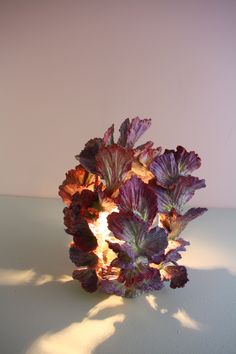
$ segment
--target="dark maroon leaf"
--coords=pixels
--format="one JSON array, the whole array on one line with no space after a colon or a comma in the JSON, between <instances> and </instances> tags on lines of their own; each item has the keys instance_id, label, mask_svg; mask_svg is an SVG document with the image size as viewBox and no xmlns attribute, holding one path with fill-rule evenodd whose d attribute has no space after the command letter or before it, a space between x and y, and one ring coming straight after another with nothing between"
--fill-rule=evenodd
<instances>
[{"instance_id":1,"label":"dark maroon leaf","mask_svg":"<svg viewBox=\"0 0 236 354\"><path fill-rule=\"evenodd\" d=\"M96 166L96 156L101 146L103 146L103 140L100 138L95 138L90 140L86 143L86 144L84 149L82 150L80 154L75 156L77 160L79 160L82 166L88 171L92 173L97 173Z\"/></svg>"},{"instance_id":2,"label":"dark maroon leaf","mask_svg":"<svg viewBox=\"0 0 236 354\"><path fill-rule=\"evenodd\" d=\"M91 252L85 252L80 249L74 244L72 244L69 250L69 255L72 262L78 267L84 266L95 267L98 262L98 257L95 253Z\"/></svg>"},{"instance_id":3,"label":"dark maroon leaf","mask_svg":"<svg viewBox=\"0 0 236 354\"><path fill-rule=\"evenodd\" d=\"M186 268L184 266L180 266L176 265L177 266L169 266L165 267L165 278L166 280L170 280L170 287L174 289L184 287L184 285L189 281L188 276Z\"/></svg>"},{"instance_id":4,"label":"dark maroon leaf","mask_svg":"<svg viewBox=\"0 0 236 354\"><path fill-rule=\"evenodd\" d=\"M98 278L95 270L88 269L78 270L80 269L76 270L75 270L72 275L74 279L79 280L83 289L91 293L96 291L98 286Z\"/></svg>"}]
</instances>

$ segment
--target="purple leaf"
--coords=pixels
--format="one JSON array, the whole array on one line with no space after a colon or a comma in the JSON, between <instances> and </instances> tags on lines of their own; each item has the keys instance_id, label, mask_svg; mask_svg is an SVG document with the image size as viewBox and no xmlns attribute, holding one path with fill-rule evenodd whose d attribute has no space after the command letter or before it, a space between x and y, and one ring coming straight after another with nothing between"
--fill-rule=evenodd
<instances>
[{"instance_id":1,"label":"purple leaf","mask_svg":"<svg viewBox=\"0 0 236 354\"><path fill-rule=\"evenodd\" d=\"M159 270L155 268L152 268L148 267L144 277L143 281L137 284L136 286L141 292L142 293L151 292L149 291L159 290L163 288L163 282L161 279Z\"/></svg>"},{"instance_id":2,"label":"purple leaf","mask_svg":"<svg viewBox=\"0 0 236 354\"><path fill-rule=\"evenodd\" d=\"M163 187L168 187L175 182L179 175L178 169L174 155L175 154L171 152L169 153L165 153L155 158L155 160L150 164L149 168L150 170L156 178L157 184Z\"/></svg>"},{"instance_id":3,"label":"purple leaf","mask_svg":"<svg viewBox=\"0 0 236 354\"><path fill-rule=\"evenodd\" d=\"M181 146L177 146L176 151L173 151L178 168L180 174L183 175L187 175L197 169L201 166L201 160L199 156L193 151L187 152L185 148Z\"/></svg>"},{"instance_id":4,"label":"purple leaf","mask_svg":"<svg viewBox=\"0 0 236 354\"><path fill-rule=\"evenodd\" d=\"M122 252L126 252L128 256L132 259L136 258L140 256L144 256L150 259L157 255L166 248L168 244L166 231L162 228L156 227L149 231L148 228L148 224L144 222L133 214L131 213L120 212L120 213L114 212L108 216L108 228L113 232L114 236L120 240L124 241L126 242L120 245L115 244L116 249L113 248L114 251L118 250L118 253ZM113 246L109 243L110 247Z\"/></svg>"},{"instance_id":5,"label":"purple leaf","mask_svg":"<svg viewBox=\"0 0 236 354\"><path fill-rule=\"evenodd\" d=\"M145 183L138 177L135 176L125 182L120 189L119 194L116 201L118 207L120 211L127 212L132 212L143 220L152 224L154 218L155 218L157 211L157 206L156 197L154 193L150 190L149 186Z\"/></svg>"},{"instance_id":6,"label":"purple leaf","mask_svg":"<svg viewBox=\"0 0 236 354\"><path fill-rule=\"evenodd\" d=\"M184 205L191 199L197 189L206 187L204 179L200 180L199 178L191 176L182 176L178 178L178 179L175 185L169 190L159 187L156 188L157 199L158 211L163 213L171 211L172 208L176 209L177 213L181 213Z\"/></svg>"},{"instance_id":7,"label":"purple leaf","mask_svg":"<svg viewBox=\"0 0 236 354\"><path fill-rule=\"evenodd\" d=\"M148 232L143 239L139 244L139 246L142 250L142 253L149 258L152 259L158 256L159 256L159 254L163 252L168 245L167 234L164 228L155 227Z\"/></svg>"},{"instance_id":8,"label":"purple leaf","mask_svg":"<svg viewBox=\"0 0 236 354\"><path fill-rule=\"evenodd\" d=\"M136 238L140 237L142 233L143 235L147 230L147 226L142 220L137 218L133 213L119 212L121 213L114 212L107 216L108 226L108 228L112 231L115 237L120 240L125 241L131 245L135 248L136 246Z\"/></svg>"},{"instance_id":9,"label":"purple leaf","mask_svg":"<svg viewBox=\"0 0 236 354\"><path fill-rule=\"evenodd\" d=\"M102 290L106 293L110 294L114 294L120 296L125 296L125 289L126 291L124 284L121 283L116 280L102 280L100 285Z\"/></svg>"},{"instance_id":10,"label":"purple leaf","mask_svg":"<svg viewBox=\"0 0 236 354\"><path fill-rule=\"evenodd\" d=\"M125 295L127 297L134 297L143 293L148 292L154 290L159 290L163 287L163 283L160 277L160 273L158 269L150 267L146 265L139 264L138 267L131 270L127 269L122 269L119 276L118 280L124 284L126 288Z\"/></svg>"},{"instance_id":11,"label":"purple leaf","mask_svg":"<svg viewBox=\"0 0 236 354\"><path fill-rule=\"evenodd\" d=\"M200 167L201 161L199 157L194 151L188 152L182 147L178 146L176 151L172 150L165 150L164 154L157 156L153 162L149 166L150 170L156 177L157 184L165 188L170 187L177 180L179 176L186 176L196 169Z\"/></svg>"},{"instance_id":12,"label":"purple leaf","mask_svg":"<svg viewBox=\"0 0 236 354\"><path fill-rule=\"evenodd\" d=\"M138 117L131 119L131 123L128 117L121 125L120 129L120 136L118 140L118 144L124 147L131 148L133 148L134 145L137 141L150 126L151 124L151 119L144 119L142 120Z\"/></svg>"},{"instance_id":13,"label":"purple leaf","mask_svg":"<svg viewBox=\"0 0 236 354\"><path fill-rule=\"evenodd\" d=\"M111 266L115 267L126 268L133 268L133 262L136 256L133 250L131 245L127 243L120 244L120 243L111 242L107 241L109 245L109 248L113 250L117 255L118 257L114 259L111 263Z\"/></svg>"},{"instance_id":14,"label":"purple leaf","mask_svg":"<svg viewBox=\"0 0 236 354\"><path fill-rule=\"evenodd\" d=\"M126 147L131 148L132 148L137 141L151 125L151 119L145 119L141 120L139 117L135 117L137 118L132 119L130 125L127 137L126 146Z\"/></svg>"}]
</instances>

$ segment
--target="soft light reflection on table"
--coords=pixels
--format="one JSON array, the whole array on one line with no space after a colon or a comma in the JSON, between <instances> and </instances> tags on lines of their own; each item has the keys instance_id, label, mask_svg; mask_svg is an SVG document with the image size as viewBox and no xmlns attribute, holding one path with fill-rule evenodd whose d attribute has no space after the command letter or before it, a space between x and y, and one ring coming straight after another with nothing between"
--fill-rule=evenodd
<instances>
[{"instance_id":1,"label":"soft light reflection on table","mask_svg":"<svg viewBox=\"0 0 236 354\"><path fill-rule=\"evenodd\" d=\"M236 269L235 250L236 210L211 210L205 215L189 225L183 236L192 243L183 259L183 263L188 266L190 281L184 289L171 290L167 287L161 291L134 299L125 299L114 296L107 296L101 293L90 295L80 289L79 283L72 281L70 276L73 266L68 259L67 246L70 239L64 232L62 222L62 205L59 200L51 199L0 197L0 307L1 319L0 354L87 354L91 353L116 354L167 354L171 353L180 354L210 354L235 354L236 340L236 284L235 279Z\"/></svg>"}]
</instances>

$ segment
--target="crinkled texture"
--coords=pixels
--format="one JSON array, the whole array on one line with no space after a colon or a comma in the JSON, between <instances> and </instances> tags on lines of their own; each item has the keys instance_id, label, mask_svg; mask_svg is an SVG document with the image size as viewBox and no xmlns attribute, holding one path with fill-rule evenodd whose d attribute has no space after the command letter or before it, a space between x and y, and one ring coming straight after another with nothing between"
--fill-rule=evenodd
<instances>
[{"instance_id":1,"label":"crinkled texture","mask_svg":"<svg viewBox=\"0 0 236 354\"><path fill-rule=\"evenodd\" d=\"M173 152L175 157L176 163L178 167L179 174L182 175L188 175L201 166L201 160L199 156L193 151L187 152L185 148L181 146L177 146L176 151L172 150L168 150Z\"/></svg>"},{"instance_id":2,"label":"crinkled texture","mask_svg":"<svg viewBox=\"0 0 236 354\"><path fill-rule=\"evenodd\" d=\"M171 187L177 180L179 176L186 176L196 169L200 167L201 163L200 159L196 153L192 151L188 153L182 146L178 146L176 152L172 150L167 150L161 155L156 157L154 161L149 166L150 170L156 177L157 184L165 188Z\"/></svg>"},{"instance_id":3,"label":"crinkled texture","mask_svg":"<svg viewBox=\"0 0 236 354\"><path fill-rule=\"evenodd\" d=\"M118 258L121 251L122 256L125 252L132 260L142 256L146 257L151 260L167 247L168 244L166 231L162 228L156 227L150 230L149 229L147 224L133 214L131 213L120 212L120 213L114 212L108 216L108 227L113 233L116 238L122 241L125 241L125 243L115 245L116 249L115 250L113 246L113 251L118 252Z\"/></svg>"},{"instance_id":4,"label":"crinkled texture","mask_svg":"<svg viewBox=\"0 0 236 354\"><path fill-rule=\"evenodd\" d=\"M107 216L108 225L108 229L109 228L118 240L124 241L135 247L137 246L136 241L140 238L142 239L144 233L147 232L148 227L142 220L135 216L132 212L128 213L129 212L124 212L116 213L118 212L114 212Z\"/></svg>"},{"instance_id":5,"label":"crinkled texture","mask_svg":"<svg viewBox=\"0 0 236 354\"><path fill-rule=\"evenodd\" d=\"M72 262L78 267L88 266L89 267L94 267L97 265L98 261L98 257L95 253L91 252L84 252L73 243L74 244L71 244L69 251L69 255Z\"/></svg>"},{"instance_id":6,"label":"crinkled texture","mask_svg":"<svg viewBox=\"0 0 236 354\"><path fill-rule=\"evenodd\" d=\"M170 215L166 214L164 214L161 218L162 223L164 227L168 230L169 234L169 236L168 234L169 239L176 239L185 228L189 222L198 217L199 216L203 215L207 210L207 208L191 208L183 215L179 215L175 212L170 213Z\"/></svg>"},{"instance_id":7,"label":"crinkled texture","mask_svg":"<svg viewBox=\"0 0 236 354\"><path fill-rule=\"evenodd\" d=\"M118 144L124 147L126 146L127 138L130 125L130 121L129 118L126 118L122 123L119 129L120 135L120 136L117 143Z\"/></svg>"},{"instance_id":8,"label":"crinkled texture","mask_svg":"<svg viewBox=\"0 0 236 354\"><path fill-rule=\"evenodd\" d=\"M176 265L177 266L169 266L165 267L164 272L165 272L164 275L165 280L170 280L170 287L174 289L184 287L185 284L189 281L187 271L185 267Z\"/></svg>"},{"instance_id":9,"label":"crinkled texture","mask_svg":"<svg viewBox=\"0 0 236 354\"><path fill-rule=\"evenodd\" d=\"M161 280L160 273L158 269L140 264L137 267L131 270L127 269L122 269L119 276L118 281L124 284L125 288L126 288L125 293L125 297L134 297L143 293L148 292L155 290L159 290L163 287L163 283Z\"/></svg>"},{"instance_id":10,"label":"crinkled texture","mask_svg":"<svg viewBox=\"0 0 236 354\"><path fill-rule=\"evenodd\" d=\"M94 203L98 202L98 197L97 193L87 189L85 189L79 194L80 193L76 193L73 197L73 204L75 204L81 207L82 208L86 208L91 207Z\"/></svg>"},{"instance_id":11,"label":"crinkled texture","mask_svg":"<svg viewBox=\"0 0 236 354\"><path fill-rule=\"evenodd\" d=\"M74 235L73 238L73 240L77 247L84 251L85 252L90 252L96 250L97 246L98 246L96 237L94 235L91 231L92 230L88 229L82 233Z\"/></svg>"},{"instance_id":12,"label":"crinkled texture","mask_svg":"<svg viewBox=\"0 0 236 354\"><path fill-rule=\"evenodd\" d=\"M121 187L119 191L119 194L116 200L117 205L120 211L125 212L132 212L143 220L151 224L152 224L157 212L157 203L156 198L154 193L152 193L148 185L143 182L140 178L135 176L125 182Z\"/></svg>"},{"instance_id":13,"label":"crinkled texture","mask_svg":"<svg viewBox=\"0 0 236 354\"><path fill-rule=\"evenodd\" d=\"M103 145L103 139L99 138L93 138L95 139L90 139L86 144L84 149L82 150L80 154L75 156L76 159L80 161L81 165L88 171L95 174L97 173L96 164L96 156L99 150Z\"/></svg>"},{"instance_id":14,"label":"crinkled texture","mask_svg":"<svg viewBox=\"0 0 236 354\"><path fill-rule=\"evenodd\" d=\"M157 227L151 229L146 236L142 244L143 254L149 258L154 261L154 260L161 255L164 251L168 244L167 233L164 229L157 226Z\"/></svg>"},{"instance_id":15,"label":"crinkled texture","mask_svg":"<svg viewBox=\"0 0 236 354\"><path fill-rule=\"evenodd\" d=\"M131 245L127 243L120 243L107 241L110 249L111 249L116 253L118 257L114 259L111 263L112 268L113 267L128 268L133 268L132 262L133 262L136 256L136 255Z\"/></svg>"},{"instance_id":16,"label":"crinkled texture","mask_svg":"<svg viewBox=\"0 0 236 354\"><path fill-rule=\"evenodd\" d=\"M174 155L171 151L170 153L165 153L160 156L159 156L150 164L149 168L150 170L156 178L157 184L165 188L170 186L171 185L175 182L179 175L177 166Z\"/></svg>"},{"instance_id":17,"label":"crinkled texture","mask_svg":"<svg viewBox=\"0 0 236 354\"><path fill-rule=\"evenodd\" d=\"M152 149L154 143L151 141L149 141L145 143L141 145L140 145L134 149L135 153L135 158L138 158L140 155L141 154L144 152L149 151L151 149Z\"/></svg>"},{"instance_id":18,"label":"crinkled texture","mask_svg":"<svg viewBox=\"0 0 236 354\"><path fill-rule=\"evenodd\" d=\"M127 173L131 168L132 163L133 159L133 151L125 149L118 145L115 144L107 147L102 147L99 151L96 158L97 164L97 170L104 180L105 180L106 192L108 196L112 195L114 191L116 191L121 185Z\"/></svg>"},{"instance_id":19,"label":"crinkled texture","mask_svg":"<svg viewBox=\"0 0 236 354\"><path fill-rule=\"evenodd\" d=\"M79 270L74 270L73 275L72 273L73 278L80 281L83 289L91 293L96 291L98 286L98 278L95 270L87 269L81 269L83 270L77 269Z\"/></svg>"},{"instance_id":20,"label":"crinkled texture","mask_svg":"<svg viewBox=\"0 0 236 354\"><path fill-rule=\"evenodd\" d=\"M99 216L99 213L101 210L98 194L97 192L93 192L89 190L83 190L80 194L76 193L73 197L72 206L74 208L79 209L81 215L87 220L85 221L91 222L95 221Z\"/></svg>"},{"instance_id":21,"label":"crinkled texture","mask_svg":"<svg viewBox=\"0 0 236 354\"><path fill-rule=\"evenodd\" d=\"M151 119L145 119L141 120L139 117L135 117L137 118L132 119L130 124L127 136L126 147L128 148L132 148L140 137L143 135L146 130L150 127L151 123Z\"/></svg>"},{"instance_id":22,"label":"crinkled texture","mask_svg":"<svg viewBox=\"0 0 236 354\"><path fill-rule=\"evenodd\" d=\"M162 213L168 212L172 210L173 208L176 209L177 213L182 213L183 206L191 199L194 194L196 190L206 187L204 179L200 180L198 177L188 176L180 176L177 181L173 188L169 190L158 186L155 190L157 197L158 211Z\"/></svg>"},{"instance_id":23,"label":"crinkled texture","mask_svg":"<svg viewBox=\"0 0 236 354\"><path fill-rule=\"evenodd\" d=\"M159 270L155 268L152 268L148 267L144 277L143 281L138 284L137 285L136 287L143 293L149 292L155 290L159 290L163 288L163 283L161 279Z\"/></svg>"},{"instance_id":24,"label":"crinkled texture","mask_svg":"<svg viewBox=\"0 0 236 354\"><path fill-rule=\"evenodd\" d=\"M114 124L111 124L113 125L109 128L107 130L104 135L103 140L103 142L105 146L114 144Z\"/></svg>"},{"instance_id":25,"label":"crinkled texture","mask_svg":"<svg viewBox=\"0 0 236 354\"><path fill-rule=\"evenodd\" d=\"M77 233L84 229L88 224L84 217L81 215L80 214L80 209L78 208L79 209L69 207L65 207L63 211L64 215L64 224L67 228L65 231L69 234L73 235Z\"/></svg>"},{"instance_id":26,"label":"crinkled texture","mask_svg":"<svg viewBox=\"0 0 236 354\"><path fill-rule=\"evenodd\" d=\"M120 136L118 140L118 144L124 147L129 148L133 148L134 145L137 141L151 125L151 119L144 119L142 120L138 117L131 119L131 123L128 117L121 125L120 129Z\"/></svg>"},{"instance_id":27,"label":"crinkled texture","mask_svg":"<svg viewBox=\"0 0 236 354\"><path fill-rule=\"evenodd\" d=\"M149 165L154 158L161 152L161 148L154 149L152 148L153 144L153 142L149 141L142 145L141 145L134 149L134 160L132 164L132 167L129 178L133 177L131 176L136 176L142 179L143 182L148 183L152 178L153 180L154 176L148 168Z\"/></svg>"},{"instance_id":28,"label":"crinkled texture","mask_svg":"<svg viewBox=\"0 0 236 354\"><path fill-rule=\"evenodd\" d=\"M121 283L116 280L108 280L104 279L106 280L102 280L100 284L103 291L108 294L115 294L115 295L124 297L125 295L126 288L125 288L124 284Z\"/></svg>"},{"instance_id":29,"label":"crinkled texture","mask_svg":"<svg viewBox=\"0 0 236 354\"><path fill-rule=\"evenodd\" d=\"M141 163L146 167L149 167L152 162L156 157L160 155L161 151L161 147L157 147L159 148L152 148L145 150L140 154L138 158Z\"/></svg>"},{"instance_id":30,"label":"crinkled texture","mask_svg":"<svg viewBox=\"0 0 236 354\"><path fill-rule=\"evenodd\" d=\"M91 222L95 221L98 218L101 207L99 203L99 200L97 192L93 192L89 190L84 190L80 193L75 193L72 197L71 203L69 207L69 208L70 209L75 219L78 215L80 215L84 217L86 221Z\"/></svg>"},{"instance_id":31,"label":"crinkled texture","mask_svg":"<svg viewBox=\"0 0 236 354\"><path fill-rule=\"evenodd\" d=\"M73 277L81 282L82 287L89 292L93 292L99 287L108 294L116 294L120 296L133 297L154 290L160 290L163 286L164 281L169 281L172 288L183 287L188 280L186 268L177 264L182 252L189 243L178 236L189 222L206 211L206 208L193 208L183 213L184 206L192 197L197 189L205 187L205 181L190 175L191 172L200 167L201 161L197 154L192 151L188 152L179 145L176 150L166 150L161 156L161 147L154 148L151 141L134 148L137 141L151 124L151 119L141 119L137 117L131 120L127 118L120 126L120 136L116 145L114 141L114 123L107 129L103 137L89 140L80 154L75 157L82 163L66 174L66 179L59 188L59 194L68 206L64 210L64 222L66 227L65 231L73 237L69 252L70 258L77 268L73 273Z\"/></svg>"},{"instance_id":32,"label":"crinkled texture","mask_svg":"<svg viewBox=\"0 0 236 354\"><path fill-rule=\"evenodd\" d=\"M88 224L86 220L78 213L77 214L77 210L73 210L72 208L64 208L64 223L67 228L65 231L69 234L72 235L75 243L81 250L86 251L93 251L97 246L97 240L96 238L90 229Z\"/></svg>"},{"instance_id":33,"label":"crinkled texture","mask_svg":"<svg viewBox=\"0 0 236 354\"><path fill-rule=\"evenodd\" d=\"M66 174L66 178L63 182L59 187L59 195L67 206L69 206L71 202L72 197L75 193L83 191L84 189L88 189L93 190L96 185L98 178L97 176L86 171L82 165L78 165L73 169L69 170Z\"/></svg>"}]
</instances>

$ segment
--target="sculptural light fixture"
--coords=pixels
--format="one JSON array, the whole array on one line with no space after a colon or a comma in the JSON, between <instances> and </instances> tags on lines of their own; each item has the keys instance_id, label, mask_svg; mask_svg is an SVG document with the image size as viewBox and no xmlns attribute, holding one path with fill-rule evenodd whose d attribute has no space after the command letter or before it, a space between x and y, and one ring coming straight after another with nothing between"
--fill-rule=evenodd
<instances>
[{"instance_id":1,"label":"sculptural light fixture","mask_svg":"<svg viewBox=\"0 0 236 354\"><path fill-rule=\"evenodd\" d=\"M154 148L151 141L135 148L135 143L151 124L151 119L141 119L137 117L131 120L127 118L120 126L120 138L114 144L114 124L106 131L103 138L97 138L89 140L80 154L76 156L80 164L67 172L65 180L59 188L59 194L67 206L64 209L64 222L67 233L74 237L69 250L70 258L77 268L73 273L73 278L79 280L83 288L89 292L93 292L100 288L105 292L127 297L133 297L144 292L161 289L165 281L170 281L170 288L183 287L188 280L186 268L176 263L181 257L180 253L190 243L179 237L181 232L190 221L204 213L207 208L192 208L184 213L183 208L193 195L196 190L205 186L205 180L189 175L196 169L200 167L201 161L195 151L188 152L179 145L176 150L165 150L163 154L160 147Z\"/></svg>"}]
</instances>

